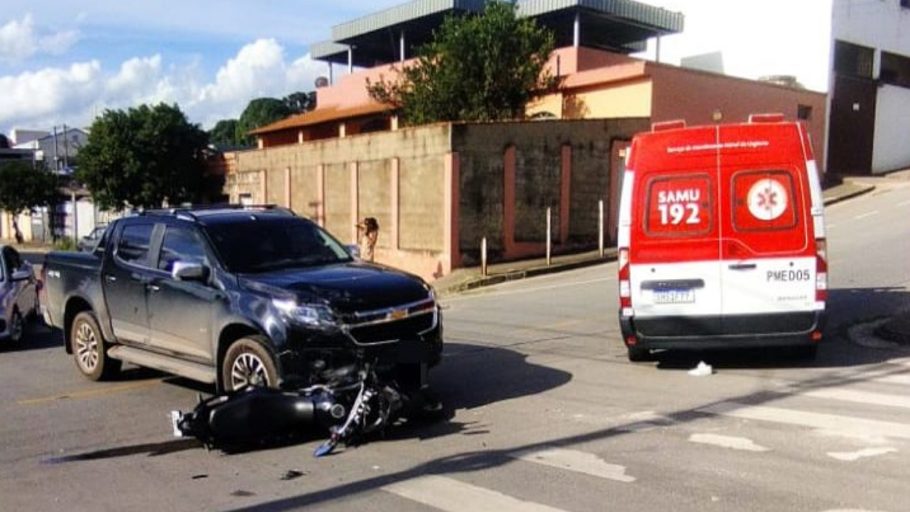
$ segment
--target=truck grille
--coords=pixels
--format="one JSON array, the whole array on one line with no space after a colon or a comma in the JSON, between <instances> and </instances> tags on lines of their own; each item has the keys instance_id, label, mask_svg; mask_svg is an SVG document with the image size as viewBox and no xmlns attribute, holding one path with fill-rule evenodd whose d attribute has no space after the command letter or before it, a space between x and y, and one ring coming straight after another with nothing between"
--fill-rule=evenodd
<instances>
[{"instance_id":1,"label":"truck grille","mask_svg":"<svg viewBox=\"0 0 910 512\"><path fill-rule=\"evenodd\" d=\"M404 319L349 328L349 333L358 344L373 344L396 341L407 338L415 338L420 334L432 329L436 325L436 312L428 312Z\"/></svg>"},{"instance_id":2,"label":"truck grille","mask_svg":"<svg viewBox=\"0 0 910 512\"><path fill-rule=\"evenodd\" d=\"M393 342L403 339L415 339L421 334L434 328L438 321L437 303L431 294L425 299L402 305L374 310L357 312L350 316L345 324L344 328L355 343L362 345L378 344Z\"/></svg>"}]
</instances>

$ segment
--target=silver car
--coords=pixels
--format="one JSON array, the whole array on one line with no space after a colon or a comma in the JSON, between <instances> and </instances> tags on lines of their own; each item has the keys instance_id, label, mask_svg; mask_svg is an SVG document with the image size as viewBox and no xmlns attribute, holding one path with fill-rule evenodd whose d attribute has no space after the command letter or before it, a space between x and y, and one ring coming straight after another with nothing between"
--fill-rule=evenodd
<instances>
[{"instance_id":1,"label":"silver car","mask_svg":"<svg viewBox=\"0 0 910 512\"><path fill-rule=\"evenodd\" d=\"M7 342L18 343L22 339L25 328L25 320L36 315L38 307L37 283L32 265L22 259L18 252L10 246L0 245L0 340Z\"/></svg>"}]
</instances>

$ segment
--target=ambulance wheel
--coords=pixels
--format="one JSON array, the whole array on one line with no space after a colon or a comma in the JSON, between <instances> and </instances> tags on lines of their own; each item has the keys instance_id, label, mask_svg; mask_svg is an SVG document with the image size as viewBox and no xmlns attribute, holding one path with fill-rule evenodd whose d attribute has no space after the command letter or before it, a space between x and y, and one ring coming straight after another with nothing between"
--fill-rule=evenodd
<instances>
[{"instance_id":1,"label":"ambulance wheel","mask_svg":"<svg viewBox=\"0 0 910 512\"><path fill-rule=\"evenodd\" d=\"M651 353L649 349L637 347L627 347L628 353L628 358L630 362L645 362L651 360Z\"/></svg>"}]
</instances>

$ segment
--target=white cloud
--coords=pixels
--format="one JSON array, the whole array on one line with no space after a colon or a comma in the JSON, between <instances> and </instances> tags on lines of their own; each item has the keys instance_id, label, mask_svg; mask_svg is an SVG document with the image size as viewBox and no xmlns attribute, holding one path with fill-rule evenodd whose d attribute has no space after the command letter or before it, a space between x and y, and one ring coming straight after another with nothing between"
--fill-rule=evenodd
<instances>
[{"instance_id":1,"label":"white cloud","mask_svg":"<svg viewBox=\"0 0 910 512\"><path fill-rule=\"evenodd\" d=\"M35 29L32 14L26 13L21 20L12 20L0 27L0 61L15 62L24 60L38 53L45 53L58 55L64 53L80 39L80 33L76 30L66 30L53 33L39 34Z\"/></svg>"},{"instance_id":2,"label":"white cloud","mask_svg":"<svg viewBox=\"0 0 910 512\"><path fill-rule=\"evenodd\" d=\"M244 46L218 70L215 76L207 79L201 75L198 63L181 66L168 65L160 54L131 58L121 63L117 69L106 70L98 60L72 64L68 67L53 67L0 77L0 131L8 131L11 127L32 128L46 128L64 123L75 126L88 126L95 114L99 114L106 108L126 108L144 103L177 103L191 121L210 128L218 119L238 117L251 99L264 96L282 97L293 92L313 90L315 78L324 72L325 65L313 61L308 54L293 61L286 60L283 47L273 39L260 39Z\"/></svg>"}]
</instances>

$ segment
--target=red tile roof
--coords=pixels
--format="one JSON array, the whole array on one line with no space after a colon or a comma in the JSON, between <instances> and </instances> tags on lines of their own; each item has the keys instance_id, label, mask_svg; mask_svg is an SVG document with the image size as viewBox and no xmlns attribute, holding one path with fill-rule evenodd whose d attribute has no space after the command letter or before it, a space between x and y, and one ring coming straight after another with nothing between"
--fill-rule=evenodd
<instances>
[{"instance_id":1,"label":"red tile roof","mask_svg":"<svg viewBox=\"0 0 910 512\"><path fill-rule=\"evenodd\" d=\"M258 128L248 133L252 135L258 135L291 129L305 127L333 121L344 120L379 113L391 112L391 107L383 104L371 103L369 104L346 108L331 106L292 116Z\"/></svg>"}]
</instances>

